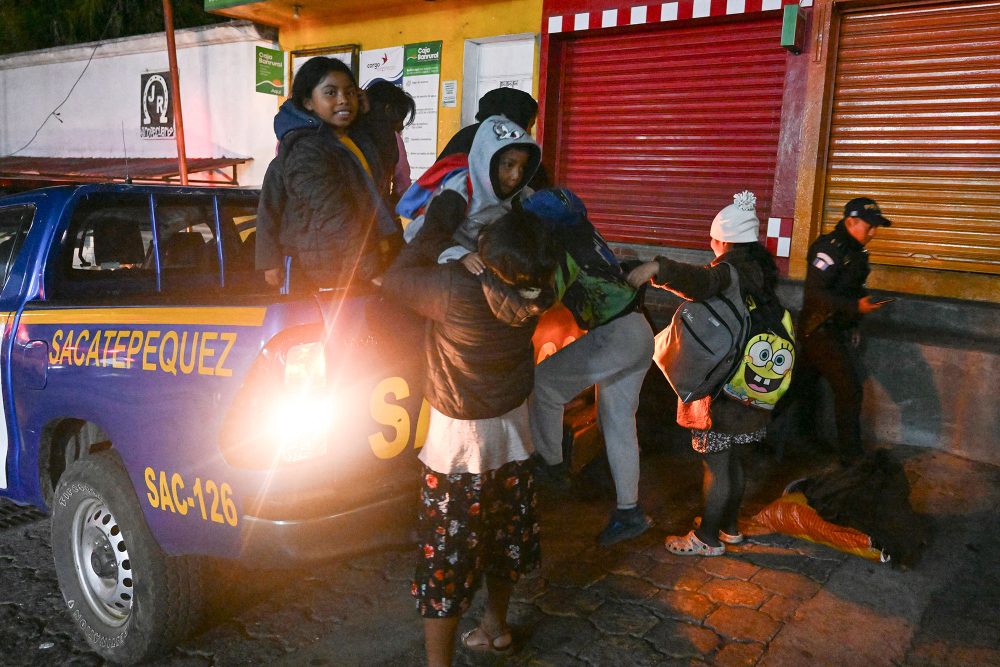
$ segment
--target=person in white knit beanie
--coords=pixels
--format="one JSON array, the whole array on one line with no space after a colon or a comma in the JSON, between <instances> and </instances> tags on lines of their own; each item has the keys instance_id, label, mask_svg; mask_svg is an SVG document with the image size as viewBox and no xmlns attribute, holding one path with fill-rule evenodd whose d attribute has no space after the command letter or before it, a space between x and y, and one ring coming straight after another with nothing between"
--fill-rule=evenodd
<instances>
[{"instance_id":1,"label":"person in white knit beanie","mask_svg":"<svg viewBox=\"0 0 1000 667\"><path fill-rule=\"evenodd\" d=\"M678 400L677 423L691 431L693 448L702 458L704 470L704 507L701 518L688 534L667 536L664 544L668 552L681 556L718 556L724 554L727 546L740 543L744 538L739 529L738 518L745 487L745 478L738 448L747 448L764 439L771 413L727 398L726 393L711 395L686 403ZM638 287L651 281L653 287L665 289L687 300L706 300L724 292L732 281L732 268L738 276L740 295L745 299L749 296L762 308L779 301L776 294L778 271L773 258L759 242L759 223L755 209L756 199L750 191L735 194L733 203L723 208L713 220L710 231L710 244L716 258L707 266L697 266L659 257L634 269L628 276L629 283Z\"/></svg>"},{"instance_id":2,"label":"person in white knit beanie","mask_svg":"<svg viewBox=\"0 0 1000 667\"><path fill-rule=\"evenodd\" d=\"M745 190L734 195L734 202L721 210L715 217L711 226L710 234L711 238L719 241L733 243L742 243L758 241L760 223L755 210L756 199L752 192Z\"/></svg>"}]
</instances>

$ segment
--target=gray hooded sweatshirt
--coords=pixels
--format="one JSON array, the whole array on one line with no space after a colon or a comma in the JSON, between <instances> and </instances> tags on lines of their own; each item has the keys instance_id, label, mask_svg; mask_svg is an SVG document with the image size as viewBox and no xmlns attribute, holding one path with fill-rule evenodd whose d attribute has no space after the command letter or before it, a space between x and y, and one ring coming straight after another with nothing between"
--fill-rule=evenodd
<instances>
[{"instance_id":1,"label":"gray hooded sweatshirt","mask_svg":"<svg viewBox=\"0 0 1000 667\"><path fill-rule=\"evenodd\" d=\"M511 210L512 202L516 197L529 195L525 187L539 167L541 157L539 145L517 124L503 116L490 116L482 122L476 134L469 157L469 174L462 173L456 174L441 184L438 193L448 190L455 191L468 202L465 218L456 231L453 237L457 245L442 252L439 258L440 263L459 259L470 252L477 251L479 234L484 227ZM499 152L513 145L523 146L529 152L529 160L520 185L514 192L501 200L495 182ZM407 242L414 237L423 221L414 220L406 229ZM468 189L470 181L472 188L471 197Z\"/></svg>"}]
</instances>

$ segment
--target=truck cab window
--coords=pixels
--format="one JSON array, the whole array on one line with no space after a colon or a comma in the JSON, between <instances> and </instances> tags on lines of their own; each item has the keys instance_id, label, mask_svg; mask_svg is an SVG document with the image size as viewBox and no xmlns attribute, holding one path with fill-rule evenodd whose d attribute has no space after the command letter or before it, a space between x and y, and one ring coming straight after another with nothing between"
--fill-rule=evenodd
<instances>
[{"instance_id":1,"label":"truck cab window","mask_svg":"<svg viewBox=\"0 0 1000 667\"><path fill-rule=\"evenodd\" d=\"M212 196L156 196L155 218L160 261L162 291L171 293L220 288L220 261Z\"/></svg>"},{"instance_id":2,"label":"truck cab window","mask_svg":"<svg viewBox=\"0 0 1000 667\"><path fill-rule=\"evenodd\" d=\"M156 293L156 273L152 259L153 239L148 197L141 195L123 195L112 193L92 193L80 202L75 210L60 249L62 274L55 290L55 296L90 297L102 297Z\"/></svg>"},{"instance_id":3,"label":"truck cab window","mask_svg":"<svg viewBox=\"0 0 1000 667\"><path fill-rule=\"evenodd\" d=\"M33 219L35 210L33 206L14 206L0 209L0 288L5 285L19 251Z\"/></svg>"},{"instance_id":4,"label":"truck cab window","mask_svg":"<svg viewBox=\"0 0 1000 667\"><path fill-rule=\"evenodd\" d=\"M225 258L225 281L227 290L243 293L268 294L274 291L264 282L262 272L255 271L255 236L257 205L256 198L236 195L220 194L219 199L220 220Z\"/></svg>"}]
</instances>

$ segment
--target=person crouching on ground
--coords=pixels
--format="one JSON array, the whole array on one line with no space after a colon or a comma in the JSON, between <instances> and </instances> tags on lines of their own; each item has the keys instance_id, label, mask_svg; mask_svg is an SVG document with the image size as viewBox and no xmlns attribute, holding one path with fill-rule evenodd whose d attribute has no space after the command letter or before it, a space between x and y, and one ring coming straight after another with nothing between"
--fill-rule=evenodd
<instances>
[{"instance_id":1,"label":"person crouching on ground","mask_svg":"<svg viewBox=\"0 0 1000 667\"><path fill-rule=\"evenodd\" d=\"M665 544L668 551L679 555L719 556L725 552L724 543L736 544L744 540L737 523L745 485L742 463L734 446L763 441L771 413L744 405L723 393L714 399L710 396L688 403L678 402L677 423L692 430L692 448L702 456L704 471L704 510L700 525L686 535L667 537ZM629 274L629 282L637 287L652 280L654 286L671 291L688 300L704 300L723 292L730 285L731 275L728 264L734 267L739 277L741 297L752 296L756 303L764 304L777 299L776 290L778 272L772 256L758 241L760 224L755 211L755 199L750 192L735 195L734 203L722 209L711 224L710 245L716 256L709 266L701 267L681 263L662 257L639 266Z\"/></svg>"},{"instance_id":2,"label":"person crouching on ground","mask_svg":"<svg viewBox=\"0 0 1000 667\"><path fill-rule=\"evenodd\" d=\"M425 348L428 370L424 394L431 407L427 438L419 456L423 464L419 525L419 555L412 591L424 623L427 662L433 667L451 664L457 626L484 577L487 589L486 611L479 625L462 636L463 646L476 651L503 651L514 643L507 621L507 609L514 582L540 564L540 550L534 485L529 458L533 451L526 402L532 387L534 366L532 338L538 316L555 301L552 280L556 264L537 219L523 212L509 212L482 230L477 247L484 269L476 276L458 262L436 264L442 249L452 245L456 219L429 216L419 234L405 247L384 278L383 293L430 319Z\"/></svg>"}]
</instances>

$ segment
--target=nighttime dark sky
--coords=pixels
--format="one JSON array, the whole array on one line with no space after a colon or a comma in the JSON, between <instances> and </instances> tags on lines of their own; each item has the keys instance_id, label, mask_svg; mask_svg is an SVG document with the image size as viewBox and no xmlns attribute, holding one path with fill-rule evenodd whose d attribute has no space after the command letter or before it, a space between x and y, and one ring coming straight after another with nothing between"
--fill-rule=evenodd
<instances>
[{"instance_id":1,"label":"nighttime dark sky","mask_svg":"<svg viewBox=\"0 0 1000 667\"><path fill-rule=\"evenodd\" d=\"M0 54L10 53L140 34L154 33L164 30L162 0L0 0ZM190 27L223 21L228 19L205 13L203 0L172 0L175 28Z\"/></svg>"}]
</instances>

